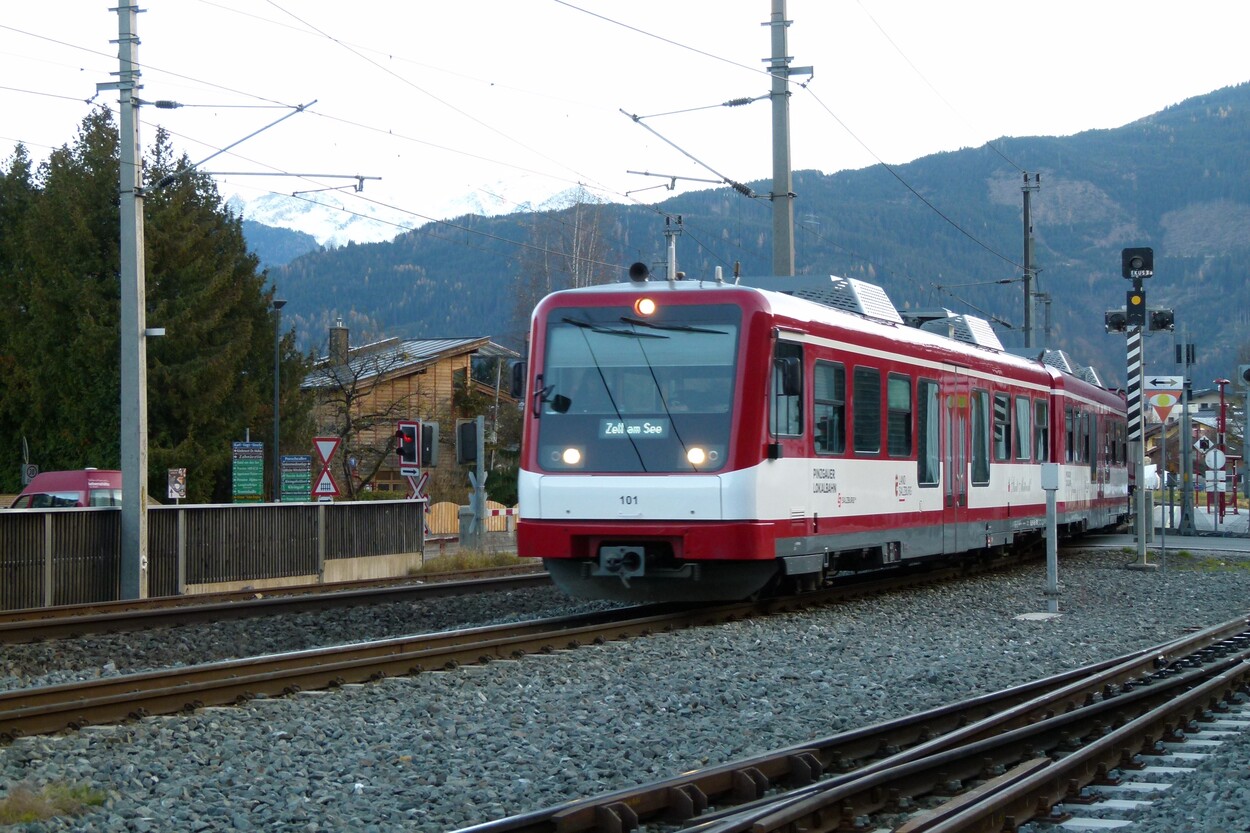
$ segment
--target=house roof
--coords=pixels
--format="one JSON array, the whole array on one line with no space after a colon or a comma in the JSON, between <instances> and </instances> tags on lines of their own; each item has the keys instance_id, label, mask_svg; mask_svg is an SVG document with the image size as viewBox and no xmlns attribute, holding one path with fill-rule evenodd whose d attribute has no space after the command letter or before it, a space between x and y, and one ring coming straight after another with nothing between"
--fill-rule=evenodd
<instances>
[{"instance_id":1,"label":"house roof","mask_svg":"<svg viewBox=\"0 0 1250 833\"><path fill-rule=\"evenodd\" d=\"M403 340L392 338L350 349L346 368L331 365L329 355L318 358L301 386L305 389L315 389L333 385L345 376L360 381L380 376L401 376L443 359L469 353L492 358L520 358L518 353L495 343L484 336L468 338L424 339Z\"/></svg>"}]
</instances>

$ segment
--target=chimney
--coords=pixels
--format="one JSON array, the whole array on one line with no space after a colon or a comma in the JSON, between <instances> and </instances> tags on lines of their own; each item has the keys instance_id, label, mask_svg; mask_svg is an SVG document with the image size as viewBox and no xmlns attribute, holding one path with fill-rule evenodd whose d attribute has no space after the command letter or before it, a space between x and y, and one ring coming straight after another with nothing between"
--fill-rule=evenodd
<instances>
[{"instance_id":1,"label":"chimney","mask_svg":"<svg viewBox=\"0 0 1250 833\"><path fill-rule=\"evenodd\" d=\"M340 366L346 364L349 356L349 330L344 326L341 317L336 320L336 324L329 329L329 358L331 366Z\"/></svg>"}]
</instances>

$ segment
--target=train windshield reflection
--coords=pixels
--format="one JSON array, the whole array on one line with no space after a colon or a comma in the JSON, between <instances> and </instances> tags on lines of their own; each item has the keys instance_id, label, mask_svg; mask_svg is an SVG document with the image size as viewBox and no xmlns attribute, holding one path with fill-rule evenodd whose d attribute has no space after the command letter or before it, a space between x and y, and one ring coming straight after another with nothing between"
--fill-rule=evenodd
<instances>
[{"instance_id":1,"label":"train windshield reflection","mask_svg":"<svg viewBox=\"0 0 1250 833\"><path fill-rule=\"evenodd\" d=\"M543 362L543 386L548 389L540 422L540 462L546 469L568 470L567 459L577 459L576 468L609 472L639 472L706 471L724 466L728 443L741 313L734 305L668 307L648 320L638 319L619 307L568 309L550 319ZM564 455L565 449L577 445L580 454Z\"/></svg>"}]
</instances>

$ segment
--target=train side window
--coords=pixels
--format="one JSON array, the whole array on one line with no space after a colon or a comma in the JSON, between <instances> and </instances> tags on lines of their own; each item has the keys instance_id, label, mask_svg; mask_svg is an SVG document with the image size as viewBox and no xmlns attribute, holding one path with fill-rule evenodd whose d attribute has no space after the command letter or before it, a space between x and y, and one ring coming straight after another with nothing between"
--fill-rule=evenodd
<instances>
[{"instance_id":1,"label":"train side window","mask_svg":"<svg viewBox=\"0 0 1250 833\"><path fill-rule=\"evenodd\" d=\"M814 401L815 449L818 454L840 454L846 451L846 385L844 364L818 360L814 365L813 393Z\"/></svg>"},{"instance_id":2,"label":"train side window","mask_svg":"<svg viewBox=\"0 0 1250 833\"><path fill-rule=\"evenodd\" d=\"M1010 397L1005 394L994 394L994 419L993 423L994 455L995 461L1004 461L1010 459L1011 441L1011 414Z\"/></svg>"},{"instance_id":3,"label":"train side window","mask_svg":"<svg viewBox=\"0 0 1250 833\"><path fill-rule=\"evenodd\" d=\"M1073 406L1065 406L1065 437L1066 441L1065 456L1065 462L1071 463L1075 461L1076 439L1075 412Z\"/></svg>"},{"instance_id":4,"label":"train side window","mask_svg":"<svg viewBox=\"0 0 1250 833\"><path fill-rule=\"evenodd\" d=\"M795 343L779 341L775 345L770 419L772 435L777 436L800 436L803 430L802 419L802 346Z\"/></svg>"},{"instance_id":5,"label":"train side window","mask_svg":"<svg viewBox=\"0 0 1250 833\"><path fill-rule=\"evenodd\" d=\"M1033 444L1035 460L1040 463L1049 461L1049 403L1044 400L1034 400Z\"/></svg>"},{"instance_id":6,"label":"train side window","mask_svg":"<svg viewBox=\"0 0 1250 833\"><path fill-rule=\"evenodd\" d=\"M881 385L880 370L858 366L854 372L854 383L852 399L854 449L856 452L879 453L881 445Z\"/></svg>"},{"instance_id":7,"label":"train side window","mask_svg":"<svg viewBox=\"0 0 1250 833\"><path fill-rule=\"evenodd\" d=\"M1086 416L1088 429L1086 437L1087 461L1090 465L1090 474L1092 480L1096 477L1099 460L1098 422L1096 413L1087 412Z\"/></svg>"},{"instance_id":8,"label":"train side window","mask_svg":"<svg viewBox=\"0 0 1250 833\"><path fill-rule=\"evenodd\" d=\"M917 400L918 418L917 428L918 484L922 486L935 486L939 483L940 429L941 410L938 382L921 378L918 382Z\"/></svg>"},{"instance_id":9,"label":"train side window","mask_svg":"<svg viewBox=\"0 0 1250 833\"><path fill-rule=\"evenodd\" d=\"M1088 462L1090 454L1089 421L1089 414L1079 409L1076 412L1076 427L1078 435L1077 440L1077 462Z\"/></svg>"},{"instance_id":10,"label":"train side window","mask_svg":"<svg viewBox=\"0 0 1250 833\"><path fill-rule=\"evenodd\" d=\"M1030 449L1029 445L1031 434L1030 426L1031 408L1031 400L1026 397L1018 396L1014 398L1015 412L1015 432L1013 436L1013 447L1014 457L1018 460L1030 460Z\"/></svg>"},{"instance_id":11,"label":"train side window","mask_svg":"<svg viewBox=\"0 0 1250 833\"><path fill-rule=\"evenodd\" d=\"M911 380L908 376L890 373L887 379L887 449L890 456L910 456L912 448L912 401Z\"/></svg>"},{"instance_id":12,"label":"train side window","mask_svg":"<svg viewBox=\"0 0 1250 833\"><path fill-rule=\"evenodd\" d=\"M972 485L988 485L990 477L990 434L991 426L990 393L985 390L974 390L971 399L972 411Z\"/></svg>"}]
</instances>

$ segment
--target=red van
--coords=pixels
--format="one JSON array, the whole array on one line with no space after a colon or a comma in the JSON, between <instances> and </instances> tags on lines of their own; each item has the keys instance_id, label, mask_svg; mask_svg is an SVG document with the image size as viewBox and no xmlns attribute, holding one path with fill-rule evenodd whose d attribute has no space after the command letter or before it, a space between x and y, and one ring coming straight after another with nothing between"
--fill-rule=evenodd
<instances>
[{"instance_id":1,"label":"red van","mask_svg":"<svg viewBox=\"0 0 1250 833\"><path fill-rule=\"evenodd\" d=\"M122 494L122 475L120 471L89 468L81 470L44 472L36 475L13 502L10 508L54 508L120 506Z\"/></svg>"}]
</instances>

